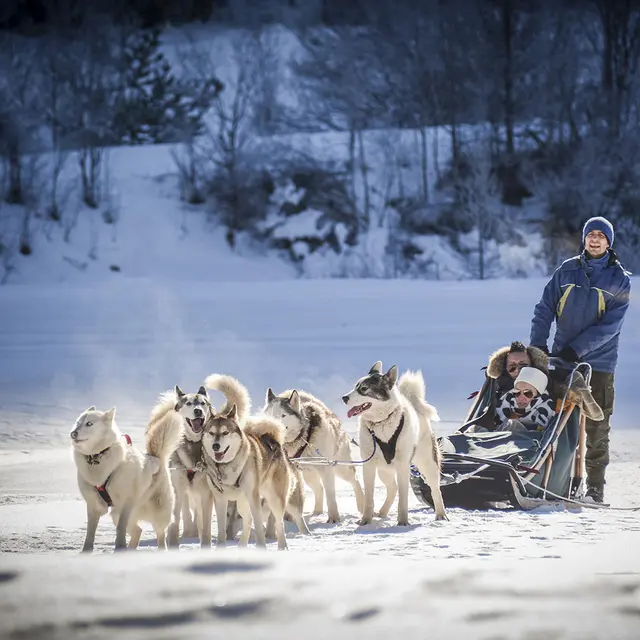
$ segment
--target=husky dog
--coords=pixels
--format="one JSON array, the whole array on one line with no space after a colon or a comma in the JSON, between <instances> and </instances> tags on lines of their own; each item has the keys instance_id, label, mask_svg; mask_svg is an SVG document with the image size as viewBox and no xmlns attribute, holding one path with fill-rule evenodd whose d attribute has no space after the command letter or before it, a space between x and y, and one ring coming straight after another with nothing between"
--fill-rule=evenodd
<instances>
[{"instance_id":1,"label":"husky dog","mask_svg":"<svg viewBox=\"0 0 640 640\"><path fill-rule=\"evenodd\" d=\"M284 447L290 459L309 456L318 456L317 452L329 459L351 461L350 439L342 429L339 417L316 397L304 391L288 390L276 396L270 387L267 392L264 413L281 420L285 427L285 436ZM355 466L340 465L303 469L302 474L306 482L313 490L315 498L314 515L322 514L323 510L323 486L327 496L328 522L335 523L340 521L335 491L335 478L336 474L354 488L358 511L362 514L364 503L364 495L356 474Z\"/></svg>"},{"instance_id":2,"label":"husky dog","mask_svg":"<svg viewBox=\"0 0 640 640\"><path fill-rule=\"evenodd\" d=\"M212 415L213 410L206 390L202 385L196 393L185 394L177 385L174 390L163 393L152 411L148 428L165 420L173 421L177 418L182 420L183 436L178 447L170 458L171 478L175 493L175 502L172 523L169 528L168 543L170 547L178 547L181 515L184 527L183 536L190 537L197 535L200 527L196 527L191 515L190 502L195 506L196 520L199 515L198 509L203 491L207 492L208 488L205 475L195 468L201 458L201 443L205 421Z\"/></svg>"},{"instance_id":3,"label":"husky dog","mask_svg":"<svg viewBox=\"0 0 640 640\"><path fill-rule=\"evenodd\" d=\"M246 412L250 404L249 395L245 387L232 377L235 387L232 397L241 398L240 407L243 411L239 412L235 403L230 408L212 416L206 423L202 449L204 465L211 490L210 498L204 500L202 505L203 525L202 547L211 545L211 512L214 501L218 527L216 546L224 546L227 538L226 525L228 501L237 500L237 509L243 520L243 527L240 544L244 546L248 543L253 520L257 545L266 546L261 497L265 498L267 505L275 519L275 526L279 549L287 549L283 521L286 508L290 511L301 532L309 533L302 514L302 509L292 498L296 488L295 473L283 449L284 427L280 422L267 416L247 416ZM210 388L214 385L209 377L205 383Z\"/></svg>"},{"instance_id":4,"label":"husky dog","mask_svg":"<svg viewBox=\"0 0 640 640\"><path fill-rule=\"evenodd\" d=\"M364 484L365 504L360 525L371 524L374 508L374 492L376 469L387 490L386 499L379 513L382 518L386 516L398 493L398 526L408 526L408 495L411 461L415 464L431 489L435 505L436 520L447 519L440 488L441 451L431 427L431 421L439 420L436 409L425 401L425 385L421 371L407 371L398 379L398 370L395 365L382 375L382 363L377 361L367 375L357 381L354 389L341 398L349 408L348 417L359 416L361 453L366 462L364 466Z\"/></svg>"},{"instance_id":5,"label":"husky dog","mask_svg":"<svg viewBox=\"0 0 640 640\"><path fill-rule=\"evenodd\" d=\"M87 507L87 530L83 550L90 553L93 549L98 520L112 508L111 514L116 527L115 546L117 550L126 548L126 533L131 535L129 547L136 549L142 531L137 522L142 521L151 523L156 531L158 549L164 549L166 530L171 522L174 505L174 493L171 483L168 467L169 458L178 446L182 435L181 421L177 418L160 422L147 429L146 438L147 456L131 445L128 436L122 435L115 422L115 406L105 413L92 406L80 415L70 435L73 447L79 488Z\"/></svg>"}]
</instances>

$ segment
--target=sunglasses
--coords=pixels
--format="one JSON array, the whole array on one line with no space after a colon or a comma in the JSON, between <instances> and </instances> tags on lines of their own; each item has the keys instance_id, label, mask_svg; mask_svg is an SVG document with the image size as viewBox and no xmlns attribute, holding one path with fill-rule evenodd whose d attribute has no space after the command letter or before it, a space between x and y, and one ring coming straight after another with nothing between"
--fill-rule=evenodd
<instances>
[{"instance_id":1,"label":"sunglasses","mask_svg":"<svg viewBox=\"0 0 640 640\"><path fill-rule=\"evenodd\" d=\"M527 398L530 399L534 397L535 394L536 393L530 390L514 390L513 394L515 398L517 398L521 395L523 395Z\"/></svg>"},{"instance_id":2,"label":"sunglasses","mask_svg":"<svg viewBox=\"0 0 640 640\"><path fill-rule=\"evenodd\" d=\"M524 362L517 362L519 363L514 363L510 364L507 368L508 373L513 373L525 367L530 366L528 363Z\"/></svg>"}]
</instances>

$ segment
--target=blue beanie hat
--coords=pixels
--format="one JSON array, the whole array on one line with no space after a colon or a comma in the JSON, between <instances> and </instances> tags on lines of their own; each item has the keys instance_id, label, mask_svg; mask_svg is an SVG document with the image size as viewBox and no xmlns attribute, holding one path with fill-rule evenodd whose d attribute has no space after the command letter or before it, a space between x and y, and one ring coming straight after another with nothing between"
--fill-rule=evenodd
<instances>
[{"instance_id":1,"label":"blue beanie hat","mask_svg":"<svg viewBox=\"0 0 640 640\"><path fill-rule=\"evenodd\" d=\"M605 218L600 216L589 218L589 220L584 225L582 233L582 241L584 245L588 234L588 233L595 230L600 231L606 236L610 247L613 245L614 237L614 230L613 225Z\"/></svg>"}]
</instances>

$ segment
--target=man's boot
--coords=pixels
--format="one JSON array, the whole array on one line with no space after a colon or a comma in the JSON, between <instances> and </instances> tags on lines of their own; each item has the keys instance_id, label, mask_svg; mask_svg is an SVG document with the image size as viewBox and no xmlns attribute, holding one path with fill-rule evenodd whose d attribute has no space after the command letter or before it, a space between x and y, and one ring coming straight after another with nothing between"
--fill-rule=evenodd
<instances>
[{"instance_id":1,"label":"man's boot","mask_svg":"<svg viewBox=\"0 0 640 640\"><path fill-rule=\"evenodd\" d=\"M604 489L603 485L597 484L588 485L588 487L586 492L585 501L591 501L595 503L602 504L604 501Z\"/></svg>"}]
</instances>

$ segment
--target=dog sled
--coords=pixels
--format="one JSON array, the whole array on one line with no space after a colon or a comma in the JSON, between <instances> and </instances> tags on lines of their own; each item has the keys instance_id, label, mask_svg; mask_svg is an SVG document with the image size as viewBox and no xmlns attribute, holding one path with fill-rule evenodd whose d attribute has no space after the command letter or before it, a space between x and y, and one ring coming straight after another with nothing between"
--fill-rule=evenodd
<instances>
[{"instance_id":1,"label":"dog sled","mask_svg":"<svg viewBox=\"0 0 640 640\"><path fill-rule=\"evenodd\" d=\"M476 397L464 423L456 432L438 439L444 455L441 472L441 490L446 506L468 509L485 509L511 505L518 509L530 509L549 502L576 502L581 505L589 505L580 501L584 490L583 475L586 440L585 419L580 407L568 401L566 392L559 402L555 416L544 431L506 432L495 430L494 419L498 396L496 379L486 377L482 388ZM420 502L433 506L430 489L417 470L412 467L411 485ZM569 387L575 371L582 368L587 382L591 375L590 365L581 363L570 374Z\"/></svg>"}]
</instances>

